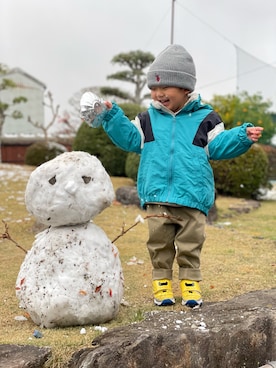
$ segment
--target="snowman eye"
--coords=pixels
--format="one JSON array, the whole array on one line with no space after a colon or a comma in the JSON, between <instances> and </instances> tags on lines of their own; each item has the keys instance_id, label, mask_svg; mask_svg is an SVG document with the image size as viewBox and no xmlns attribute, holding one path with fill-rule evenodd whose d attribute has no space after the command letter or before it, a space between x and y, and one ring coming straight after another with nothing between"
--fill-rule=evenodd
<instances>
[{"instance_id":1,"label":"snowman eye","mask_svg":"<svg viewBox=\"0 0 276 368\"><path fill-rule=\"evenodd\" d=\"M52 185L54 185L56 182L56 176L53 177L47 181Z\"/></svg>"},{"instance_id":2,"label":"snowman eye","mask_svg":"<svg viewBox=\"0 0 276 368\"><path fill-rule=\"evenodd\" d=\"M85 184L87 184L91 181L91 177L86 176L82 176L82 178Z\"/></svg>"}]
</instances>

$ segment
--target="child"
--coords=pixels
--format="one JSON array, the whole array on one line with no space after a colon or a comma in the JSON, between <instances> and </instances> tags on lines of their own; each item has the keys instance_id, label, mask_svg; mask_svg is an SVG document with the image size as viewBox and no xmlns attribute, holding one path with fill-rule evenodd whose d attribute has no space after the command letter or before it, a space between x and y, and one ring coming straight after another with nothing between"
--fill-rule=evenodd
<instances>
[{"instance_id":1,"label":"child","mask_svg":"<svg viewBox=\"0 0 276 368\"><path fill-rule=\"evenodd\" d=\"M149 235L147 245L153 268L152 272L154 303L159 306L173 305L175 301L172 288L173 264L175 256L179 267L179 276L183 305L193 308L202 306L202 300L199 282L202 278L200 268L200 256L205 237L205 228L206 216L214 201L214 179L209 160L230 159L245 153L260 137L263 128L247 123L227 131L218 114L208 105L202 103L199 94L193 93L196 81L195 65L190 54L181 45L171 45L158 55L150 67L147 76L148 87L151 91L152 103L148 110L150 119L143 119L138 115L132 123L115 103L105 102L107 110L104 116L103 128L115 144L123 150L136 152L141 155L138 176L137 187L142 206L153 216L148 219Z\"/></svg>"}]
</instances>

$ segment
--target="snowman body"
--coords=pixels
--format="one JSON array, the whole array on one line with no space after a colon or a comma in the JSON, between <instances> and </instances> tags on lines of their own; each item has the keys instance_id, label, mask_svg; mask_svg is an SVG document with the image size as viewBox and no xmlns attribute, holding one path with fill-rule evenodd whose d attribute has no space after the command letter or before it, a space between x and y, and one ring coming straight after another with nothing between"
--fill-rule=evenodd
<instances>
[{"instance_id":1,"label":"snowman body","mask_svg":"<svg viewBox=\"0 0 276 368\"><path fill-rule=\"evenodd\" d=\"M21 266L16 283L16 294L21 307L25 309L36 324L48 328L103 323L112 319L117 315L123 294L123 276L118 249L108 238L104 231L92 222L91 218L111 204L114 197L114 192L111 181L105 170L97 158L83 152L70 152L61 155L37 168L31 175L27 186L25 195L27 208L41 223L51 225L48 229L38 233L31 249L26 256Z\"/></svg>"}]
</instances>

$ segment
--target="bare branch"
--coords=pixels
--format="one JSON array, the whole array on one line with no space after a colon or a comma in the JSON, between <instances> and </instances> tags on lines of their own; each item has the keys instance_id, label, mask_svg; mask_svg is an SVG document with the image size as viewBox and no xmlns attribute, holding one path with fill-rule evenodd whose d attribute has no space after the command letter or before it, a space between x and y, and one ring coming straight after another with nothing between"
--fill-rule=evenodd
<instances>
[{"instance_id":1,"label":"bare branch","mask_svg":"<svg viewBox=\"0 0 276 368\"><path fill-rule=\"evenodd\" d=\"M39 128L43 130L43 127L41 123L33 121L31 117L29 115L28 118L28 122L30 123L35 127Z\"/></svg>"},{"instance_id":2,"label":"bare branch","mask_svg":"<svg viewBox=\"0 0 276 368\"><path fill-rule=\"evenodd\" d=\"M48 91L42 104L51 110L51 114L52 116L50 121L46 126L42 123L33 121L31 117L29 115L28 118L28 122L38 129L42 130L46 144L48 144L48 132L50 128L55 122L58 116L59 107L61 107L58 105L54 106L54 102L52 94L50 91ZM46 102L46 98L47 98L49 102Z\"/></svg>"},{"instance_id":3,"label":"bare branch","mask_svg":"<svg viewBox=\"0 0 276 368\"><path fill-rule=\"evenodd\" d=\"M164 212L163 214L157 215L148 215L143 218L143 220L146 220L150 218L159 218L161 217L171 219L176 219L181 221L182 219L181 217L173 216L166 215ZM119 239L121 237L125 235L125 234L136 226L142 221L138 221L129 227L130 228L124 229L125 225L124 223L121 230L121 234L116 237L112 242L113 243Z\"/></svg>"},{"instance_id":4,"label":"bare branch","mask_svg":"<svg viewBox=\"0 0 276 368\"><path fill-rule=\"evenodd\" d=\"M63 123L66 127L67 125L67 129L64 130L64 133L74 133L76 134L78 129L71 123L70 118L71 118L68 112L66 111L64 111L63 114L63 116L59 116L58 122L61 123Z\"/></svg>"},{"instance_id":5,"label":"bare branch","mask_svg":"<svg viewBox=\"0 0 276 368\"><path fill-rule=\"evenodd\" d=\"M59 107L61 106L57 105L54 108L54 102L52 94L49 90L46 97L48 98L49 102L50 103L44 102L44 105L50 108L52 114L52 118L51 120L46 127L47 130L53 125L56 120L58 116Z\"/></svg>"},{"instance_id":6,"label":"bare branch","mask_svg":"<svg viewBox=\"0 0 276 368\"><path fill-rule=\"evenodd\" d=\"M7 223L3 220L2 221L5 227L5 232L2 234L0 234L0 240L1 238L3 239L7 239L14 243L14 244L24 252L27 254L27 251L14 240L11 237L9 233L9 231Z\"/></svg>"}]
</instances>

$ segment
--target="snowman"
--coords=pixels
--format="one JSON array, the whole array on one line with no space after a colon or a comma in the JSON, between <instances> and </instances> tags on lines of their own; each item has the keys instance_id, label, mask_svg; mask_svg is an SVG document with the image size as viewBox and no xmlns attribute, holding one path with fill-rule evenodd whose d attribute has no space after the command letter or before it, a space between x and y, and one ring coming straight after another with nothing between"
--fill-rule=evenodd
<instances>
[{"instance_id":1,"label":"snowman","mask_svg":"<svg viewBox=\"0 0 276 368\"><path fill-rule=\"evenodd\" d=\"M47 229L37 234L31 250L27 254L21 266L16 283L16 295L20 302L20 306L26 310L35 324L48 328L90 324L100 324L111 320L117 315L123 295L123 275L118 250L102 229L93 223L91 219L109 206L114 198L114 191L110 178L101 163L96 157L84 152L75 151L64 153L36 168L31 174L26 188L25 199L27 209L41 224L49 225Z\"/></svg>"}]
</instances>

